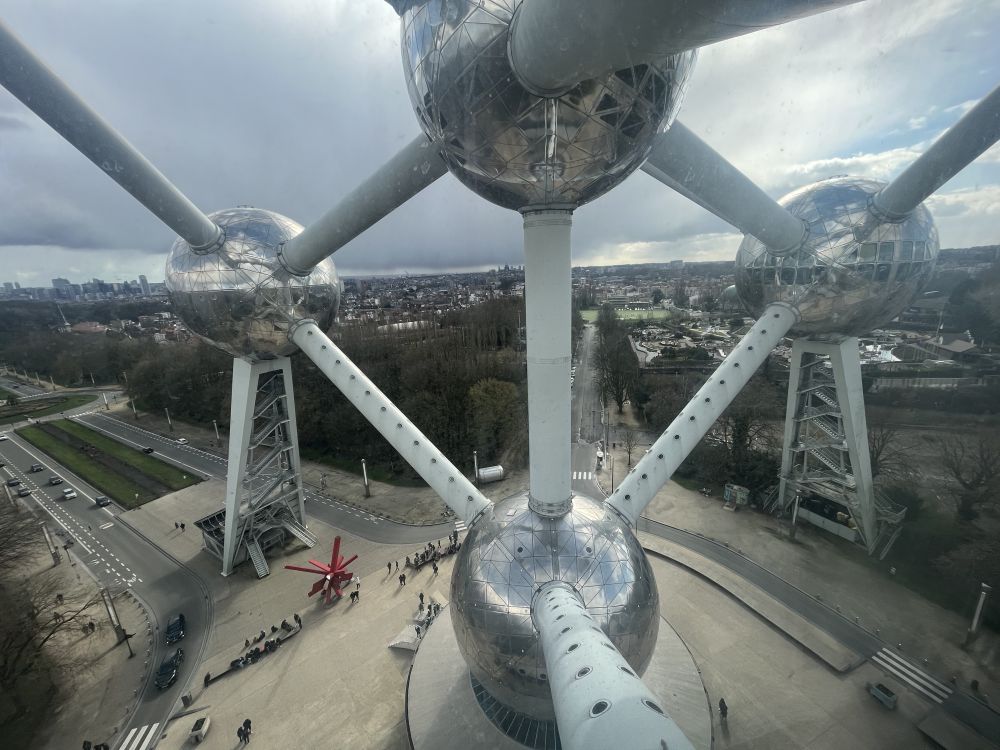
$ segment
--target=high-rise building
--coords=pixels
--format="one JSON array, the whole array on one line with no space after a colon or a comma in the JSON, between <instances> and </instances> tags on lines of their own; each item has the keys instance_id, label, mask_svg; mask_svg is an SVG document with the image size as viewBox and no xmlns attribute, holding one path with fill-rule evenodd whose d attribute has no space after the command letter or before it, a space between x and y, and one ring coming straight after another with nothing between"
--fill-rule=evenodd
<instances>
[{"instance_id":1,"label":"high-rise building","mask_svg":"<svg viewBox=\"0 0 1000 750\"><path fill-rule=\"evenodd\" d=\"M140 275L138 281L139 279L139 285L143 296L150 296L150 287L146 275Z\"/></svg>"},{"instance_id":2,"label":"high-rise building","mask_svg":"<svg viewBox=\"0 0 1000 750\"><path fill-rule=\"evenodd\" d=\"M70 281L64 278L56 278L51 280L52 288L61 288L68 287L72 284Z\"/></svg>"}]
</instances>

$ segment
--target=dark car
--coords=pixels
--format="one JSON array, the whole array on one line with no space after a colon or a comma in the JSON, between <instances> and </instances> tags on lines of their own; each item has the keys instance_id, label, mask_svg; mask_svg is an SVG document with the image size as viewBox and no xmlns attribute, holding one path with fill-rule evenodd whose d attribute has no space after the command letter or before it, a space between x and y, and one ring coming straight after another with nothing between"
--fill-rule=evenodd
<instances>
[{"instance_id":1,"label":"dark car","mask_svg":"<svg viewBox=\"0 0 1000 750\"><path fill-rule=\"evenodd\" d=\"M150 454L154 452L154 448L147 446L142 448L142 452L145 454Z\"/></svg>"},{"instance_id":2,"label":"dark car","mask_svg":"<svg viewBox=\"0 0 1000 750\"><path fill-rule=\"evenodd\" d=\"M43 471L44 467L40 464L32 464L29 470L31 473L35 473Z\"/></svg>"},{"instance_id":3,"label":"dark car","mask_svg":"<svg viewBox=\"0 0 1000 750\"><path fill-rule=\"evenodd\" d=\"M21 486L17 493L19 497L26 497L32 494L29 488Z\"/></svg>"},{"instance_id":4,"label":"dark car","mask_svg":"<svg viewBox=\"0 0 1000 750\"><path fill-rule=\"evenodd\" d=\"M170 619L166 628L166 643L169 644L183 639L186 633L186 622L184 614L180 613Z\"/></svg>"},{"instance_id":5,"label":"dark car","mask_svg":"<svg viewBox=\"0 0 1000 750\"><path fill-rule=\"evenodd\" d=\"M181 648L177 648L173 654L167 656L161 664L156 675L155 682L156 687L162 690L171 686L177 679L180 665L184 658L184 653Z\"/></svg>"},{"instance_id":6,"label":"dark car","mask_svg":"<svg viewBox=\"0 0 1000 750\"><path fill-rule=\"evenodd\" d=\"M111 501L107 496L99 495L94 498L95 504L101 507L109 505Z\"/></svg>"},{"instance_id":7,"label":"dark car","mask_svg":"<svg viewBox=\"0 0 1000 750\"><path fill-rule=\"evenodd\" d=\"M17 478L12 478L8 480L7 479L6 485L9 487L13 487L18 485L22 482Z\"/></svg>"}]
</instances>

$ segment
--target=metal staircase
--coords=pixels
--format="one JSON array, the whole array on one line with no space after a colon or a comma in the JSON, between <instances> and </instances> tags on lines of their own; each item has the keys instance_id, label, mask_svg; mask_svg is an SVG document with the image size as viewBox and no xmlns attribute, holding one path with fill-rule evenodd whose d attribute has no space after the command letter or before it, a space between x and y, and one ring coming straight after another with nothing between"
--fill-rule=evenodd
<instances>
[{"instance_id":1,"label":"metal staircase","mask_svg":"<svg viewBox=\"0 0 1000 750\"><path fill-rule=\"evenodd\" d=\"M269 573L269 567L265 555L256 539L250 538L245 540L245 544L248 554L257 574L258 578L266 577Z\"/></svg>"},{"instance_id":2,"label":"metal staircase","mask_svg":"<svg viewBox=\"0 0 1000 750\"><path fill-rule=\"evenodd\" d=\"M297 538L304 544L309 547L313 547L317 544L318 540L316 536L304 526L291 516L287 514L281 514L280 520L284 529Z\"/></svg>"}]
</instances>

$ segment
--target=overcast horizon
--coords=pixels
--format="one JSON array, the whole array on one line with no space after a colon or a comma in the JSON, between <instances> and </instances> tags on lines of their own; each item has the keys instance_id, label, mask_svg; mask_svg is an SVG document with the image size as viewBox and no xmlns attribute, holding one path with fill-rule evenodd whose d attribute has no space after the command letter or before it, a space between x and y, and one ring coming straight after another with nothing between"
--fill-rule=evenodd
<instances>
[{"instance_id":1,"label":"overcast horizon","mask_svg":"<svg viewBox=\"0 0 1000 750\"><path fill-rule=\"evenodd\" d=\"M8 0L2 20L82 97L205 211L252 203L309 224L420 132L409 102L400 59L398 17L383 1L306 0L293 6L266 0L135 5L127 0L98 0L85 4ZM990 1L924 0L909 3L866 2L702 49L679 118L774 197L821 178L843 173L884 180L896 175L1000 80L1000 62L991 36L1000 28L1000 4ZM0 88L0 281L18 281L23 286L48 286L54 277L161 280L173 234L6 91ZM442 273L523 264L520 216L485 202L447 175L333 256L342 276ZM617 265L669 261L733 260L741 235L724 223L639 171L614 191L575 212L573 266ZM987 245L1000 242L1000 146L993 147L928 201L945 248Z\"/></svg>"}]
</instances>

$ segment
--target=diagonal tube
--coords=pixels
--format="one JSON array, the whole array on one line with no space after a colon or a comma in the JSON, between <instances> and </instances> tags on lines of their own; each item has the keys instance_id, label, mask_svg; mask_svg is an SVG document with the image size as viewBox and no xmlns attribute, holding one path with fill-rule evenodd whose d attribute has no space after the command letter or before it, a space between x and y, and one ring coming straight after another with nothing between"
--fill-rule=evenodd
<instances>
[{"instance_id":1,"label":"diagonal tube","mask_svg":"<svg viewBox=\"0 0 1000 750\"><path fill-rule=\"evenodd\" d=\"M649 174L692 200L742 231L759 239L772 255L787 255L799 248L809 233L806 224L783 208L734 166L680 122L675 121L668 131L660 135L642 169Z\"/></svg>"},{"instance_id":2,"label":"diagonal tube","mask_svg":"<svg viewBox=\"0 0 1000 750\"><path fill-rule=\"evenodd\" d=\"M1000 139L1000 85L982 99L913 163L875 196L872 202L874 213L892 219L902 219L934 192Z\"/></svg>"},{"instance_id":3,"label":"diagonal tube","mask_svg":"<svg viewBox=\"0 0 1000 750\"><path fill-rule=\"evenodd\" d=\"M195 252L208 252L221 245L224 236L220 228L208 218L138 151L84 102L0 21L0 83L18 99L188 243Z\"/></svg>"},{"instance_id":4,"label":"diagonal tube","mask_svg":"<svg viewBox=\"0 0 1000 750\"><path fill-rule=\"evenodd\" d=\"M631 523L635 524L646 506L740 392L777 344L799 320L799 313L793 306L782 302L769 304L760 318L710 377L610 496L607 501Z\"/></svg>"},{"instance_id":5,"label":"diagonal tube","mask_svg":"<svg viewBox=\"0 0 1000 750\"><path fill-rule=\"evenodd\" d=\"M559 95L581 81L597 78L611 72L654 60L853 3L860 0L614 0L524 0L517 8L511 24L508 53L512 67L518 78L529 91L541 96Z\"/></svg>"},{"instance_id":6,"label":"diagonal tube","mask_svg":"<svg viewBox=\"0 0 1000 750\"><path fill-rule=\"evenodd\" d=\"M477 515L491 505L490 501L468 480L323 332L312 320L302 320L294 326L290 338L316 365L378 431L422 477L464 524L470 526Z\"/></svg>"},{"instance_id":7,"label":"diagonal tube","mask_svg":"<svg viewBox=\"0 0 1000 750\"><path fill-rule=\"evenodd\" d=\"M693 746L677 725L661 707L657 698L634 672L584 606L580 597L570 584L562 581L553 581L542 585L533 598L531 608L532 622L539 633L562 747L568 750L604 750L617 747L627 747L631 750L693 750Z\"/></svg>"},{"instance_id":8,"label":"diagonal tube","mask_svg":"<svg viewBox=\"0 0 1000 750\"><path fill-rule=\"evenodd\" d=\"M281 262L289 273L298 276L308 275L314 266L356 237L445 174L447 168L437 151L423 134L414 139L373 174L315 222L281 248Z\"/></svg>"}]
</instances>

